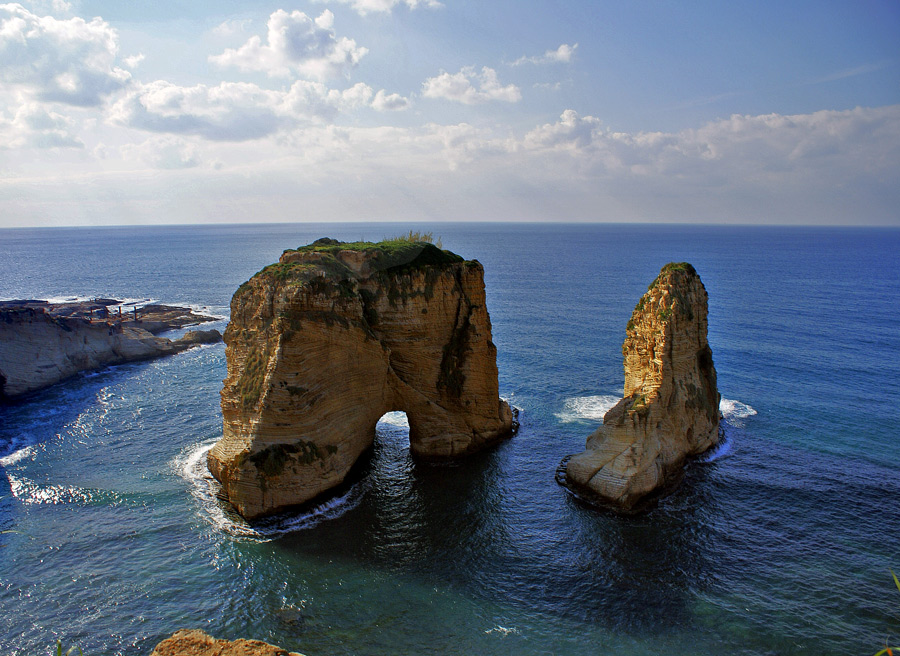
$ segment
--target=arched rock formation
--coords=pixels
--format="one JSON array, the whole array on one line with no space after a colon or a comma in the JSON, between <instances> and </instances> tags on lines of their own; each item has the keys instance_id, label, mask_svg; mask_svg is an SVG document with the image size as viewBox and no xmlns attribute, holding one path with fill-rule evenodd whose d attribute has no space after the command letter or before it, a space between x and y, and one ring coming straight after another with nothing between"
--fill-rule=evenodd
<instances>
[{"instance_id":1,"label":"arched rock formation","mask_svg":"<svg viewBox=\"0 0 900 656\"><path fill-rule=\"evenodd\" d=\"M208 454L208 465L236 509L246 518L258 517L306 502L342 483L355 462L373 443L377 420L388 411L405 410L410 423L410 448L417 458L450 458L468 454L511 434L513 422L509 406L499 398L496 353L486 306L482 266L428 243L401 241L346 243L323 239L305 247L284 252L278 263L266 267L238 289L231 302L231 321L225 334L228 373L222 391L223 437Z\"/></svg>"}]
</instances>

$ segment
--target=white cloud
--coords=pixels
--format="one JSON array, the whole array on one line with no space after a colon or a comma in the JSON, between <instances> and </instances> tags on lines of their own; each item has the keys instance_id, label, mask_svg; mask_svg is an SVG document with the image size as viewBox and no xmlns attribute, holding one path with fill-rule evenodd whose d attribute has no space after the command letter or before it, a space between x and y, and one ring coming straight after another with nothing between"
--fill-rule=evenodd
<instances>
[{"instance_id":1,"label":"white cloud","mask_svg":"<svg viewBox=\"0 0 900 656\"><path fill-rule=\"evenodd\" d=\"M365 83L359 83L345 90L330 89L320 82L297 80L287 91L263 89L254 84L223 82L216 86L200 85L185 87L162 81L136 85L109 110L109 118L112 123L154 132L199 136L216 141L244 141L263 138L299 125L332 120L339 114L364 107L370 107L380 111L398 107L407 100L395 94L386 95L383 90L377 93Z\"/></svg>"},{"instance_id":2,"label":"white cloud","mask_svg":"<svg viewBox=\"0 0 900 656\"><path fill-rule=\"evenodd\" d=\"M140 63L144 61L145 57L144 53L138 53L138 54L130 56L124 58L123 61L129 68L133 68L137 67Z\"/></svg>"},{"instance_id":3,"label":"white cloud","mask_svg":"<svg viewBox=\"0 0 900 656\"><path fill-rule=\"evenodd\" d=\"M510 65L517 66L527 63L536 64L559 63L571 63L579 43L575 43L574 45L562 44L555 50L547 50L542 56L522 56Z\"/></svg>"},{"instance_id":4,"label":"white cloud","mask_svg":"<svg viewBox=\"0 0 900 656\"><path fill-rule=\"evenodd\" d=\"M209 139L238 141L264 137L280 129L287 122L284 113L278 110L284 103L284 92L269 91L248 83L223 83L213 87L202 85L182 87L163 80L135 86L110 109L109 116L113 123L150 131L200 135Z\"/></svg>"},{"instance_id":5,"label":"white cloud","mask_svg":"<svg viewBox=\"0 0 900 656\"><path fill-rule=\"evenodd\" d=\"M73 10L73 4L64 0L26 0L24 4L31 7L32 11L46 14L69 15Z\"/></svg>"},{"instance_id":6,"label":"white cloud","mask_svg":"<svg viewBox=\"0 0 900 656\"><path fill-rule=\"evenodd\" d=\"M197 167L201 164L200 150L197 145L180 138L166 135L152 137L141 144L127 144L121 148L123 157L127 160L139 160L155 168L166 169L181 169Z\"/></svg>"},{"instance_id":7,"label":"white cloud","mask_svg":"<svg viewBox=\"0 0 900 656\"><path fill-rule=\"evenodd\" d=\"M95 106L100 104L105 96L123 88L132 77L127 71L114 65L118 50L118 36L116 31L98 17L87 23L81 18L59 19L49 16L37 16L18 4L0 5L0 84L24 93L38 100L64 103L79 106Z\"/></svg>"},{"instance_id":8,"label":"white cloud","mask_svg":"<svg viewBox=\"0 0 900 656\"><path fill-rule=\"evenodd\" d=\"M376 94L371 106L378 111L399 111L407 109L410 104L409 99L396 93L387 94L384 90L379 90Z\"/></svg>"},{"instance_id":9,"label":"white cloud","mask_svg":"<svg viewBox=\"0 0 900 656\"><path fill-rule=\"evenodd\" d=\"M457 73L452 74L444 72L435 77L429 78L423 83L423 96L431 98L443 98L469 105L478 104L494 100L509 102L518 102L522 97L519 88L513 84L501 86L496 71L488 67L483 67L480 74L472 67L464 67ZM477 89L473 82L477 83Z\"/></svg>"},{"instance_id":10,"label":"white cloud","mask_svg":"<svg viewBox=\"0 0 900 656\"><path fill-rule=\"evenodd\" d=\"M294 73L320 80L343 75L356 66L368 50L357 45L354 40L345 37L337 38L333 26L333 13L326 9L316 20L301 11L286 12L280 9L270 15L267 25L267 40L265 45L257 34L238 49L227 49L220 55L210 56L208 60L222 67L235 67L243 71L261 71L272 77L287 77Z\"/></svg>"},{"instance_id":11,"label":"white cloud","mask_svg":"<svg viewBox=\"0 0 900 656\"><path fill-rule=\"evenodd\" d=\"M43 148L83 148L84 144L74 133L75 121L71 118L49 110L39 103L27 102L19 105L12 120L5 120L0 116L0 149Z\"/></svg>"},{"instance_id":12,"label":"white cloud","mask_svg":"<svg viewBox=\"0 0 900 656\"><path fill-rule=\"evenodd\" d=\"M23 152L22 157L7 157L9 172L0 178L0 212L21 222L88 220L99 215L121 223L121 204L141 208L148 222L163 214L171 221L242 220L262 203L268 220L296 220L296 205L302 201L306 215L362 221L375 216L405 219L632 220L718 222L876 222L896 224L900 192L900 106L792 115L735 116L677 132L618 132L603 125L599 118L567 110L558 118L518 134L500 123L494 126L425 124L413 127L340 127L318 117L375 105L378 94L363 83L342 91L304 80L283 91L266 91L252 85L201 87L147 86L117 110L123 124L164 132L132 148L109 145L105 162L92 165L88 154L103 155L99 148ZM16 129L0 123L0 137L66 130L72 125L65 117L20 116ZM240 129L271 137L265 143L232 141ZM108 144L129 133L120 130Z\"/></svg>"},{"instance_id":13,"label":"white cloud","mask_svg":"<svg viewBox=\"0 0 900 656\"><path fill-rule=\"evenodd\" d=\"M562 113L559 121L553 124L546 124L538 127L526 134L524 140L524 146L531 148L549 148L561 146L582 148L591 144L596 136L602 135L601 121L594 117L589 116L582 118L573 110L567 110Z\"/></svg>"},{"instance_id":14,"label":"white cloud","mask_svg":"<svg viewBox=\"0 0 900 656\"><path fill-rule=\"evenodd\" d=\"M211 30L217 36L226 38L244 34L249 31L253 19L232 19L224 21Z\"/></svg>"},{"instance_id":15,"label":"white cloud","mask_svg":"<svg viewBox=\"0 0 900 656\"><path fill-rule=\"evenodd\" d=\"M442 3L435 0L315 0L319 2L334 2L349 5L361 15L366 15L370 13L383 13L392 11L394 7L401 5L405 5L411 10L419 7L438 8L443 7Z\"/></svg>"}]
</instances>

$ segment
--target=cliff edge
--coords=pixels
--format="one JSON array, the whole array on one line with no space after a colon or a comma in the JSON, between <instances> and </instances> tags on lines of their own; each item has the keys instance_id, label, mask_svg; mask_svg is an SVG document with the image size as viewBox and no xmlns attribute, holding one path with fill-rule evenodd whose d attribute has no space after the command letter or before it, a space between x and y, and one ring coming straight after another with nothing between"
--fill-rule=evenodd
<instances>
[{"instance_id":1,"label":"cliff edge","mask_svg":"<svg viewBox=\"0 0 900 656\"><path fill-rule=\"evenodd\" d=\"M707 292L693 267L687 263L670 263L665 266L638 303L627 326L623 348L625 377L624 396L604 417L603 424L587 440L586 450L563 461L557 480L584 500L626 512L639 510L643 501L679 481L686 458L703 453L719 440L719 398L712 353L707 341Z\"/></svg>"},{"instance_id":2,"label":"cliff edge","mask_svg":"<svg viewBox=\"0 0 900 656\"><path fill-rule=\"evenodd\" d=\"M216 321L213 317L193 314L189 308L155 305L117 314L108 309L119 302L112 299L99 299L94 301L52 304L45 301L0 301L0 400L10 400L55 384L80 372L122 363L159 357L180 352L199 344L219 341L222 337L216 330L188 331L181 339L173 340L156 336L152 333L208 321Z\"/></svg>"},{"instance_id":3,"label":"cliff edge","mask_svg":"<svg viewBox=\"0 0 900 656\"><path fill-rule=\"evenodd\" d=\"M254 518L304 503L342 483L355 462L373 444L376 423L387 411L406 411L410 426L410 449L418 458L449 458L468 454L511 434L513 423L510 407L499 398L496 356L486 304L482 265L427 243L402 241L344 243L322 238L309 246L283 252L279 262L263 269L234 293L231 306L231 321L225 333L227 372L222 391L223 437L208 454L209 470L222 484L229 501L245 518Z\"/></svg>"}]
</instances>

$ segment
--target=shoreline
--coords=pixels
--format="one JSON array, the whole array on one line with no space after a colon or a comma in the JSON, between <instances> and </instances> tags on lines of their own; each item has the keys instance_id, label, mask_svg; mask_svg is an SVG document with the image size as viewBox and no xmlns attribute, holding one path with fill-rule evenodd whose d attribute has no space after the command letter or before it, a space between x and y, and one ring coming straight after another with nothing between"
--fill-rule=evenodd
<instances>
[{"instance_id":1,"label":"shoreline","mask_svg":"<svg viewBox=\"0 0 900 656\"><path fill-rule=\"evenodd\" d=\"M221 320L219 318L195 313L192 308L151 303L139 307L138 303L105 298L57 303L36 299L0 301L0 402L13 402L83 372L108 366L172 355L201 344L215 343L223 339L218 330L190 330L177 339L158 337L160 333Z\"/></svg>"}]
</instances>

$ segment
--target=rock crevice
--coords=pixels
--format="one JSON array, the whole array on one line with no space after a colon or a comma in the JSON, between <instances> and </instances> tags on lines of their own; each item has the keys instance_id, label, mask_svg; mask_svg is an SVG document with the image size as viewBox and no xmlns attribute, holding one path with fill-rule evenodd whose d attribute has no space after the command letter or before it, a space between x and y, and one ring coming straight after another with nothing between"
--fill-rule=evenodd
<instances>
[{"instance_id":1,"label":"rock crevice","mask_svg":"<svg viewBox=\"0 0 900 656\"><path fill-rule=\"evenodd\" d=\"M558 474L558 481L587 501L626 512L639 510L647 500L666 490L679 480L687 458L701 454L717 443L719 438L719 398L711 350L707 341L707 293L694 268L688 263L670 263L665 266L638 303L627 326L623 348L625 377L624 396L604 417L603 425L587 438L586 451L566 458Z\"/></svg>"},{"instance_id":2,"label":"rock crevice","mask_svg":"<svg viewBox=\"0 0 900 656\"><path fill-rule=\"evenodd\" d=\"M409 418L411 451L419 458L450 458L471 453L512 433L512 414L507 404L499 399L496 358L486 306L482 266L428 243L394 242L348 244L326 239L299 249L286 251L277 263L265 268L238 289L232 300L232 318L225 335L228 372L222 389L223 437L208 454L209 469L222 484L229 501L245 517L254 518L304 503L340 484L362 453L373 444L376 422L385 412L403 410Z\"/></svg>"}]
</instances>

